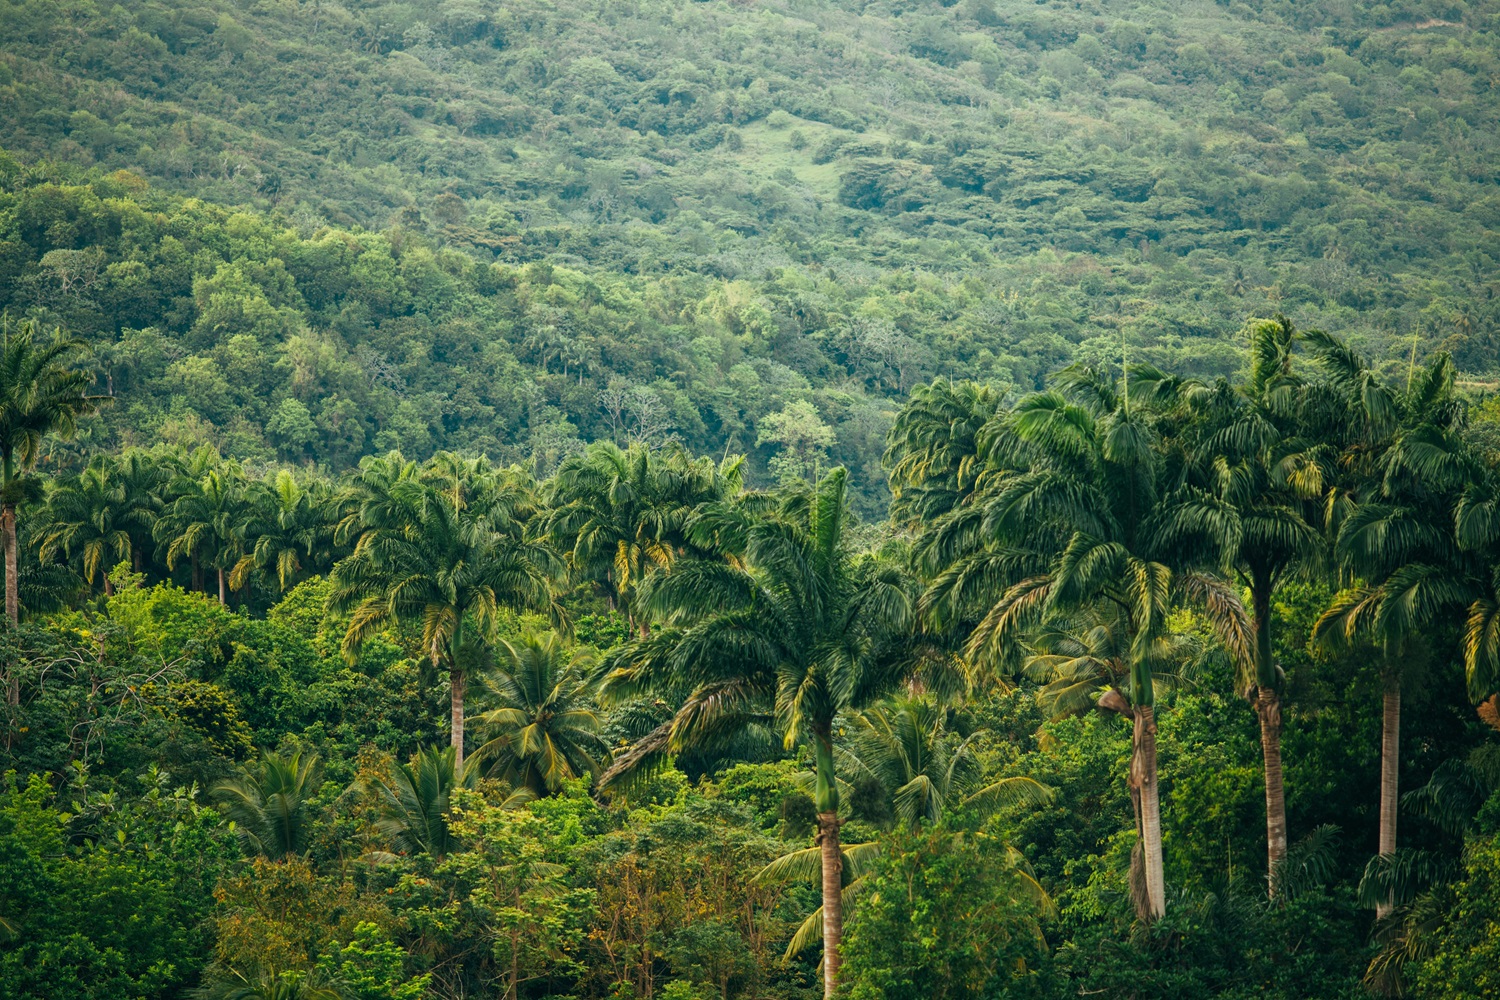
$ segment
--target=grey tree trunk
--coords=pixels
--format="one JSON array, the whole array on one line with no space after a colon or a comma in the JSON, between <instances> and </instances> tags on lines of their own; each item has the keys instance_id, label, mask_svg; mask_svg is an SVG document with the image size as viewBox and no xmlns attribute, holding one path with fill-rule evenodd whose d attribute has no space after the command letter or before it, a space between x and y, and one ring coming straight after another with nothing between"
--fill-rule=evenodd
<instances>
[{"instance_id":1,"label":"grey tree trunk","mask_svg":"<svg viewBox=\"0 0 1500 1000\"><path fill-rule=\"evenodd\" d=\"M450 667L450 690L451 714L450 745L455 749L455 771L461 769L464 761L464 742L465 720L464 712L465 676L462 668L455 664Z\"/></svg>"},{"instance_id":2,"label":"grey tree trunk","mask_svg":"<svg viewBox=\"0 0 1500 1000\"><path fill-rule=\"evenodd\" d=\"M1400 715L1401 711L1401 694L1399 680L1387 679L1383 699L1380 785L1379 854L1385 856L1394 855L1397 844ZM1390 913L1393 905L1388 901L1377 906L1377 916L1382 918Z\"/></svg>"},{"instance_id":3,"label":"grey tree trunk","mask_svg":"<svg viewBox=\"0 0 1500 1000\"><path fill-rule=\"evenodd\" d=\"M1140 839L1148 919L1158 919L1165 915L1165 888L1157 769L1156 730L1153 706L1139 706L1135 710L1131 772L1131 784L1138 796L1140 815Z\"/></svg>"},{"instance_id":4,"label":"grey tree trunk","mask_svg":"<svg viewBox=\"0 0 1500 1000\"><path fill-rule=\"evenodd\" d=\"M840 961L843 917L842 910L842 857L840 837L840 821L835 811L820 813L818 817L819 829L818 840L821 856L822 901L823 908L824 982L824 998L831 998L835 991Z\"/></svg>"},{"instance_id":5,"label":"grey tree trunk","mask_svg":"<svg viewBox=\"0 0 1500 1000\"><path fill-rule=\"evenodd\" d=\"M18 563L16 524L16 509L14 504L6 504L0 511L0 527L3 531L3 541L5 580L5 600L7 621L11 627L15 627L19 620ZM13 706L20 705L20 677L13 669L6 695L8 703Z\"/></svg>"},{"instance_id":6,"label":"grey tree trunk","mask_svg":"<svg viewBox=\"0 0 1500 1000\"><path fill-rule=\"evenodd\" d=\"M1264 773L1267 829L1268 889L1271 896L1277 895L1279 874L1287 853L1287 827L1281 751L1281 735L1282 725L1280 696L1273 688L1261 687L1257 690L1255 708L1260 724Z\"/></svg>"},{"instance_id":7,"label":"grey tree trunk","mask_svg":"<svg viewBox=\"0 0 1500 1000\"><path fill-rule=\"evenodd\" d=\"M19 620L18 568L17 513L15 504L6 504L0 512L0 526L3 526L3 537L5 568L5 597L7 618L12 626L17 625Z\"/></svg>"},{"instance_id":8,"label":"grey tree trunk","mask_svg":"<svg viewBox=\"0 0 1500 1000\"><path fill-rule=\"evenodd\" d=\"M218 595L219 603L223 606L227 605L225 574L223 568L217 569Z\"/></svg>"}]
</instances>

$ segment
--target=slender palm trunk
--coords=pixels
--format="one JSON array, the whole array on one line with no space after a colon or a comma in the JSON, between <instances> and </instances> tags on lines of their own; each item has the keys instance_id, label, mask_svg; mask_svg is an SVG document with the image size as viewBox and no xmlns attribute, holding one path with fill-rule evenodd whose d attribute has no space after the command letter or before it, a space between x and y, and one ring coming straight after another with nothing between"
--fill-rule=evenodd
<instances>
[{"instance_id":1,"label":"slender palm trunk","mask_svg":"<svg viewBox=\"0 0 1500 1000\"><path fill-rule=\"evenodd\" d=\"M820 847L823 915L824 973L824 998L833 997L840 963L843 917L842 910L842 857L840 835L841 822L836 811L818 813L818 843Z\"/></svg>"},{"instance_id":2,"label":"slender palm trunk","mask_svg":"<svg viewBox=\"0 0 1500 1000\"><path fill-rule=\"evenodd\" d=\"M217 571L218 593L219 603L223 606L227 606L227 599L224 569L220 568Z\"/></svg>"},{"instance_id":3,"label":"slender palm trunk","mask_svg":"<svg viewBox=\"0 0 1500 1000\"><path fill-rule=\"evenodd\" d=\"M824 959L824 998L831 998L836 988L843 928L842 898L843 882L843 861L840 836L839 795L833 756L832 734L830 725L815 736L813 741L816 769L815 804L818 814L818 845L820 849Z\"/></svg>"},{"instance_id":4,"label":"slender palm trunk","mask_svg":"<svg viewBox=\"0 0 1500 1000\"><path fill-rule=\"evenodd\" d=\"M1152 920L1161 918L1165 913L1165 894L1157 766L1156 729L1153 706L1136 706L1132 738L1133 747L1130 782L1138 802L1139 815L1138 822L1144 880L1146 911L1142 916Z\"/></svg>"},{"instance_id":5,"label":"slender palm trunk","mask_svg":"<svg viewBox=\"0 0 1500 1000\"><path fill-rule=\"evenodd\" d=\"M1271 641L1271 615L1270 602L1272 586L1268 576L1257 575L1252 595L1256 644L1256 687L1253 693L1253 704L1260 726L1266 808L1268 893L1273 897L1278 893L1277 879L1287 851L1287 827L1281 749L1282 713Z\"/></svg>"},{"instance_id":6,"label":"slender palm trunk","mask_svg":"<svg viewBox=\"0 0 1500 1000\"><path fill-rule=\"evenodd\" d=\"M1260 724L1265 787L1269 894L1274 897L1278 893L1277 881L1287 850L1287 828L1281 752L1281 704L1279 695L1273 688L1259 687L1257 693L1255 708Z\"/></svg>"},{"instance_id":7,"label":"slender palm trunk","mask_svg":"<svg viewBox=\"0 0 1500 1000\"><path fill-rule=\"evenodd\" d=\"M1399 680L1389 676L1386 680L1383 701L1380 784L1379 838L1378 850L1380 855L1387 856L1395 854L1397 843L1399 757L1399 742L1401 695ZM1377 917L1383 917L1390 913L1391 905L1388 901L1377 906Z\"/></svg>"},{"instance_id":8,"label":"slender palm trunk","mask_svg":"<svg viewBox=\"0 0 1500 1000\"><path fill-rule=\"evenodd\" d=\"M114 588L112 582L107 574L105 574L103 580L104 595L107 597L113 596L114 592Z\"/></svg>"},{"instance_id":9,"label":"slender palm trunk","mask_svg":"<svg viewBox=\"0 0 1500 1000\"><path fill-rule=\"evenodd\" d=\"M196 554L191 557L191 587L194 592L203 592L203 588L202 569Z\"/></svg>"},{"instance_id":10,"label":"slender palm trunk","mask_svg":"<svg viewBox=\"0 0 1500 1000\"><path fill-rule=\"evenodd\" d=\"M6 504L0 511L0 527L3 527L3 538L5 569L5 590L6 616L12 626L17 625L19 620L17 510L15 504Z\"/></svg>"},{"instance_id":11,"label":"slender palm trunk","mask_svg":"<svg viewBox=\"0 0 1500 1000\"><path fill-rule=\"evenodd\" d=\"M0 527L3 531L6 619L10 627L16 627L19 618L18 565L16 527L16 507L12 504L6 504L0 511ZM20 705L20 678L13 665L6 695L8 704L13 706Z\"/></svg>"},{"instance_id":12,"label":"slender palm trunk","mask_svg":"<svg viewBox=\"0 0 1500 1000\"><path fill-rule=\"evenodd\" d=\"M464 762L464 733L465 727L464 704L466 679L463 669L455 663L450 666L450 691L451 713L450 743L455 751L455 771L461 770Z\"/></svg>"}]
</instances>

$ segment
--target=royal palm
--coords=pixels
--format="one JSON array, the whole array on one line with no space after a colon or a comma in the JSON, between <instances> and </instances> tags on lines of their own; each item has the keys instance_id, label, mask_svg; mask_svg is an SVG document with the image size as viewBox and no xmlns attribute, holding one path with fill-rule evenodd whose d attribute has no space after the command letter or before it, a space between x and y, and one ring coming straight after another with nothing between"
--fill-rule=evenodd
<instances>
[{"instance_id":1,"label":"royal palm","mask_svg":"<svg viewBox=\"0 0 1500 1000\"><path fill-rule=\"evenodd\" d=\"M912 602L908 579L895 567L853 555L845 535L849 520L845 497L847 474L840 467L814 486L796 491L777 513L762 517L742 506L712 505L697 515L688 531L706 548L712 538L727 558L682 560L668 571L646 578L639 606L661 624L654 634L630 643L613 654L605 680L606 693L620 698L651 691L688 691L672 720L622 757L606 778L670 752L726 740L750 725L773 725L789 749L802 743L812 751L822 889L825 995L833 994L843 928L839 796L834 740L836 720L842 714L868 705L897 682L905 669L901 637L911 620Z\"/></svg>"},{"instance_id":2,"label":"royal palm","mask_svg":"<svg viewBox=\"0 0 1500 1000\"><path fill-rule=\"evenodd\" d=\"M346 657L355 658L363 642L387 627L407 623L419 623L422 648L433 664L448 669L450 688L450 740L459 767L463 763L465 685L469 672L485 663L501 607L551 609L553 584L562 568L549 546L530 537L520 514L528 510L527 489L512 472L476 467L472 476L452 482L440 474L431 482L419 477L397 476L387 489L374 491L361 503L359 538L353 552L333 569L330 607L352 614L343 645Z\"/></svg>"}]
</instances>

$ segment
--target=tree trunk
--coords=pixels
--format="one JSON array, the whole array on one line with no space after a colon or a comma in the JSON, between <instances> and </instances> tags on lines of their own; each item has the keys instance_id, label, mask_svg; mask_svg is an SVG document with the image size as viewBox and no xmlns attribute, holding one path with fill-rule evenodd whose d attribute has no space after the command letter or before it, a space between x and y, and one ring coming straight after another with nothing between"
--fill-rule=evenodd
<instances>
[{"instance_id":1,"label":"tree trunk","mask_svg":"<svg viewBox=\"0 0 1500 1000\"><path fill-rule=\"evenodd\" d=\"M223 606L227 606L227 601L224 569L220 568L217 571L218 593L219 603Z\"/></svg>"},{"instance_id":2,"label":"tree trunk","mask_svg":"<svg viewBox=\"0 0 1500 1000\"><path fill-rule=\"evenodd\" d=\"M464 758L464 736L465 720L464 713L465 679L463 668L456 664L450 665L450 686L451 716L450 745L455 749L455 772L459 771L463 766Z\"/></svg>"},{"instance_id":3,"label":"tree trunk","mask_svg":"<svg viewBox=\"0 0 1500 1000\"><path fill-rule=\"evenodd\" d=\"M1281 704L1279 695L1273 688L1258 687L1255 708L1260 724L1263 759L1266 808L1268 875L1268 892L1273 897L1277 894L1280 869L1286 858L1287 846L1287 828L1281 752Z\"/></svg>"},{"instance_id":4,"label":"tree trunk","mask_svg":"<svg viewBox=\"0 0 1500 1000\"><path fill-rule=\"evenodd\" d=\"M842 859L840 835L840 821L836 811L818 813L819 828L818 841L821 857L822 902L823 909L824 985L824 999L833 997L839 968L843 918L842 909Z\"/></svg>"},{"instance_id":5,"label":"tree trunk","mask_svg":"<svg viewBox=\"0 0 1500 1000\"><path fill-rule=\"evenodd\" d=\"M203 592L203 586L202 569L196 554L191 557L191 587L194 592Z\"/></svg>"},{"instance_id":6,"label":"tree trunk","mask_svg":"<svg viewBox=\"0 0 1500 1000\"><path fill-rule=\"evenodd\" d=\"M1146 705L1136 707L1132 743L1131 784L1139 799L1139 827L1147 906L1146 918L1153 920L1165 915L1165 894L1157 770L1156 731L1153 706Z\"/></svg>"},{"instance_id":7,"label":"tree trunk","mask_svg":"<svg viewBox=\"0 0 1500 1000\"><path fill-rule=\"evenodd\" d=\"M103 576L104 594L107 597L113 596L114 590L113 584L107 573Z\"/></svg>"},{"instance_id":8,"label":"tree trunk","mask_svg":"<svg viewBox=\"0 0 1500 1000\"><path fill-rule=\"evenodd\" d=\"M4 555L6 619L10 626L14 627L18 624L19 612L17 539L16 534L16 507L12 504L6 504L0 511L0 528L3 532L3 547ZM11 676L6 695L8 704L12 706L20 705L20 680L17 665L13 663Z\"/></svg>"},{"instance_id":9,"label":"tree trunk","mask_svg":"<svg viewBox=\"0 0 1500 1000\"><path fill-rule=\"evenodd\" d=\"M1274 659L1271 635L1271 598L1273 587L1269 573L1255 573L1252 584L1253 625L1255 633L1255 689L1249 694L1260 725L1266 810L1267 848L1267 885L1269 895L1273 897L1279 892L1277 884L1287 851L1287 830L1281 747L1282 718L1279 678Z\"/></svg>"},{"instance_id":10,"label":"tree trunk","mask_svg":"<svg viewBox=\"0 0 1500 1000\"><path fill-rule=\"evenodd\" d=\"M1394 855L1397 845L1398 788L1399 768L1399 741L1401 698L1399 681L1389 677L1385 684L1383 703L1380 784L1379 855L1386 856ZM1377 906L1377 917L1383 918L1392 910L1392 904L1388 901Z\"/></svg>"},{"instance_id":11,"label":"tree trunk","mask_svg":"<svg viewBox=\"0 0 1500 1000\"><path fill-rule=\"evenodd\" d=\"M17 511L15 504L6 504L0 511L0 528L3 528L3 540L5 571L5 599L7 619L12 626L18 625L19 618Z\"/></svg>"}]
</instances>

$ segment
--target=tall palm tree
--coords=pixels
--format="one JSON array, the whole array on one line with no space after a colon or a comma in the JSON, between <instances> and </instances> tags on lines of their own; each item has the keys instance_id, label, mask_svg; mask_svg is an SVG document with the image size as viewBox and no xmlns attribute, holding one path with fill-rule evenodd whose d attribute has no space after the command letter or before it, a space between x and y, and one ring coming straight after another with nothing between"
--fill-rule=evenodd
<instances>
[{"instance_id":1,"label":"tall palm tree","mask_svg":"<svg viewBox=\"0 0 1500 1000\"><path fill-rule=\"evenodd\" d=\"M105 595L113 594L113 588L108 576L111 560L131 558L134 542L128 529L125 488L114 473L115 461L107 456L96 456L82 472L53 480L49 485L38 554L43 564L52 562L60 555L67 560L79 556L83 577L91 587L103 575Z\"/></svg>"},{"instance_id":2,"label":"tall palm tree","mask_svg":"<svg viewBox=\"0 0 1500 1000\"><path fill-rule=\"evenodd\" d=\"M434 665L445 667L449 673L451 714L450 739L459 766L464 760L464 699L467 674L484 663L501 606L553 610L553 583L561 573L561 562L549 546L531 537L518 515L526 506L516 495L521 489L505 476L482 469L454 485L401 476L382 492L374 492L361 503L359 539L352 554L334 567L330 608L352 614L342 647L347 658L356 658L363 642L387 626L419 620L422 646Z\"/></svg>"},{"instance_id":3,"label":"tall palm tree","mask_svg":"<svg viewBox=\"0 0 1500 1000\"><path fill-rule=\"evenodd\" d=\"M1335 550L1342 565L1359 583L1341 592L1315 625L1315 635L1323 641L1365 639L1381 650L1383 679L1379 841L1379 857L1390 858L1397 850L1402 664L1441 618L1451 614L1455 620L1477 597L1476 582L1488 574L1462 548L1454 531L1465 488L1481 479L1481 471L1461 438L1462 404L1455 392L1455 371L1448 356L1438 355L1422 367L1412 366L1405 387L1383 385L1343 343L1324 337L1316 346L1322 361L1342 390L1351 421L1359 430L1350 448L1364 462L1361 490L1338 526ZM1389 903L1377 907L1382 916L1389 911Z\"/></svg>"},{"instance_id":4,"label":"tall palm tree","mask_svg":"<svg viewBox=\"0 0 1500 1000\"><path fill-rule=\"evenodd\" d=\"M1100 697L1099 707L1118 712L1133 722L1129 784L1139 838L1133 868L1140 917L1154 920L1166 912L1157 773L1155 704L1157 645L1174 600L1195 599L1204 604L1216 629L1237 649L1248 648L1248 632L1239 602L1222 583L1197 573L1175 573L1152 530L1162 499L1156 433L1148 411L1130 406L1128 381L1117 386L1093 369L1074 367L1055 376L1054 389L1025 397L1011 410L998 412L974 438L984 470L974 496L936 521L919 546L922 559L933 578L920 607L935 628L969 629L964 653L972 663L992 669L1012 669L1021 656L1023 635L1043 623L1092 613L1112 620L1127 650L1127 677Z\"/></svg>"},{"instance_id":5,"label":"tall palm tree","mask_svg":"<svg viewBox=\"0 0 1500 1000\"><path fill-rule=\"evenodd\" d=\"M267 751L260 761L247 768L241 778L221 783L212 790L220 812L234 822L241 842L248 851L275 861L305 855L311 830L311 800L320 787L321 768L316 754L304 756L300 751L287 757Z\"/></svg>"},{"instance_id":6,"label":"tall palm tree","mask_svg":"<svg viewBox=\"0 0 1500 1000\"><path fill-rule=\"evenodd\" d=\"M815 763L814 791L823 900L824 990L831 997L836 984L843 925L840 801L834 743L836 718L871 703L898 682L905 670L901 637L912 621L911 581L897 567L853 554L848 541L847 472L838 467L815 486L794 489L777 515L763 516L729 505L705 509L688 529L706 548L711 538L730 558L679 561L669 570L646 578L639 606L662 624L658 631L617 649L605 663L604 691L616 699L654 690L690 691L673 718L622 756L605 776L605 784L670 752L723 740L751 725L773 724L787 748L808 744Z\"/></svg>"},{"instance_id":7,"label":"tall palm tree","mask_svg":"<svg viewBox=\"0 0 1500 1000\"><path fill-rule=\"evenodd\" d=\"M192 564L195 588L202 590L201 569L205 564L216 571L219 604L227 604L229 575L245 553L246 535L251 515L244 477L235 463L222 463L195 480L183 474L173 481L172 490L175 497L158 520L154 533L159 544L166 544L166 565L170 571L186 556Z\"/></svg>"},{"instance_id":8,"label":"tall palm tree","mask_svg":"<svg viewBox=\"0 0 1500 1000\"><path fill-rule=\"evenodd\" d=\"M271 580L284 593L306 566L315 568L326 563L330 554L331 529L325 517L326 488L319 479L304 487L290 471L280 470L271 480L253 482L247 490L248 517L245 532L246 538L254 540L249 549L234 565L228 581L231 588L241 589L253 574L263 574Z\"/></svg>"},{"instance_id":9,"label":"tall palm tree","mask_svg":"<svg viewBox=\"0 0 1500 1000\"><path fill-rule=\"evenodd\" d=\"M478 718L489 739L474 753L490 762L490 769L513 787L539 797L557 793L566 781L586 775L596 778L609 758L608 744L598 735L602 723L588 702L589 681L560 638L554 633L498 642L498 667L484 678L492 707Z\"/></svg>"},{"instance_id":10,"label":"tall palm tree","mask_svg":"<svg viewBox=\"0 0 1500 1000\"><path fill-rule=\"evenodd\" d=\"M7 620L14 626L19 620L19 560L16 530L18 504L37 495L24 476L38 460L43 439L48 435L71 436L80 418L96 412L103 398L86 394L94 376L75 366L87 349L83 341L55 336L50 343L41 343L35 322L25 321L12 331L7 321L0 330L0 535L3 539L6 581L5 598ZM14 704L20 690L13 688L9 695Z\"/></svg>"},{"instance_id":11,"label":"tall palm tree","mask_svg":"<svg viewBox=\"0 0 1500 1000\"><path fill-rule=\"evenodd\" d=\"M1167 501L1159 523L1164 544L1186 548L1233 575L1251 595L1252 657L1236 664L1239 689L1253 707L1260 724L1266 806L1268 893L1277 894L1276 874L1284 866L1287 850L1287 827L1281 748L1284 677L1273 656L1272 593L1291 573L1311 568L1323 550L1321 535L1311 524L1332 476L1337 443L1318 433L1320 386L1310 385L1293 369L1293 353L1300 336L1288 319L1279 317L1248 323L1249 377L1242 386L1187 384L1175 386L1169 395L1187 419L1181 433L1183 485Z\"/></svg>"},{"instance_id":12,"label":"tall palm tree","mask_svg":"<svg viewBox=\"0 0 1500 1000\"><path fill-rule=\"evenodd\" d=\"M740 459L733 459L717 467L707 458L692 460L679 448L656 450L639 443L625 449L603 440L564 460L550 483L547 531L565 553L576 576L602 586L612 603L631 615L635 590L650 569L669 567L679 554L693 547L685 529L697 508L736 493L740 487Z\"/></svg>"}]
</instances>

